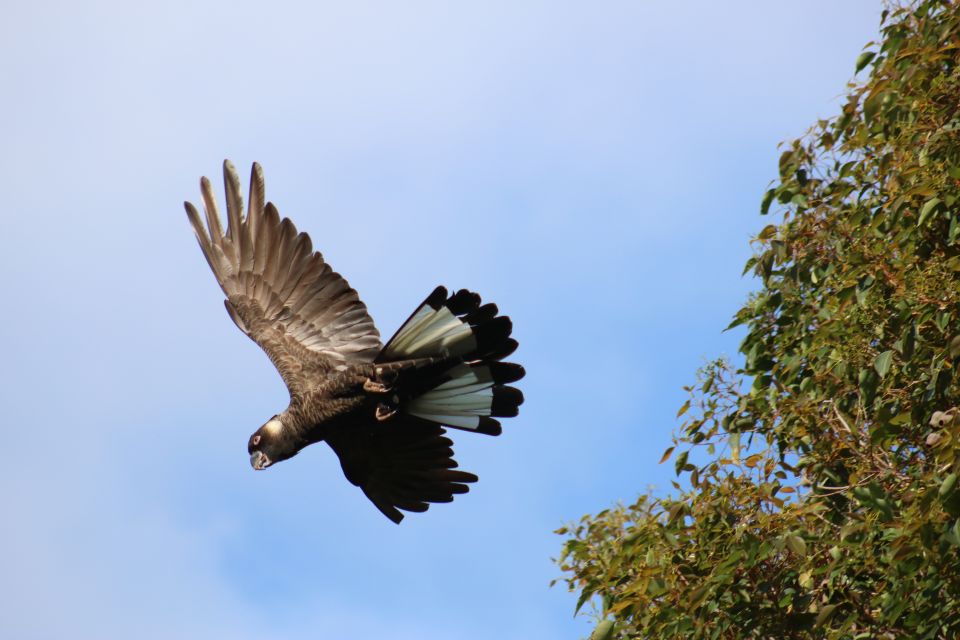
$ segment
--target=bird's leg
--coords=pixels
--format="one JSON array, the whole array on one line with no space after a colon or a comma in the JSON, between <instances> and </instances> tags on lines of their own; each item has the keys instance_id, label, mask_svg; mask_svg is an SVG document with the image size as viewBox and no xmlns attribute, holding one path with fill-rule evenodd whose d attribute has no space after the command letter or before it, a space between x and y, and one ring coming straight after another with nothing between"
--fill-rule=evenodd
<instances>
[{"instance_id":1,"label":"bird's leg","mask_svg":"<svg viewBox=\"0 0 960 640\"><path fill-rule=\"evenodd\" d=\"M393 393L393 384L398 376L396 370L385 368L381 366L374 366L371 376L365 378L363 384L363 390L371 395L385 396L378 402L375 412L375 416L378 421L386 421L393 417L398 411L399 397Z\"/></svg>"},{"instance_id":2,"label":"bird's leg","mask_svg":"<svg viewBox=\"0 0 960 640\"><path fill-rule=\"evenodd\" d=\"M365 392L376 394L385 394L390 392L391 388L383 383L367 378L362 385Z\"/></svg>"},{"instance_id":3,"label":"bird's leg","mask_svg":"<svg viewBox=\"0 0 960 640\"><path fill-rule=\"evenodd\" d=\"M397 376L396 370L388 370L381 366L374 366L373 376L366 378L363 384L364 391L375 394L386 394L392 392L392 385L395 381Z\"/></svg>"},{"instance_id":4,"label":"bird's leg","mask_svg":"<svg viewBox=\"0 0 960 640\"><path fill-rule=\"evenodd\" d=\"M394 416L397 412L398 408L396 404L385 402L380 402L377 406L375 413L376 420L382 422L388 420Z\"/></svg>"}]
</instances>

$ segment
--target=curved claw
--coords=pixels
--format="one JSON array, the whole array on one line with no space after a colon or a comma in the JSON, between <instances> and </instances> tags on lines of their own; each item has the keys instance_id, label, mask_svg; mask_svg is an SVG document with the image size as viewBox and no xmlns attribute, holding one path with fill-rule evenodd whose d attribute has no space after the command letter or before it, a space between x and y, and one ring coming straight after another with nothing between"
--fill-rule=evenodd
<instances>
[{"instance_id":1,"label":"curved claw","mask_svg":"<svg viewBox=\"0 0 960 640\"><path fill-rule=\"evenodd\" d=\"M390 393L392 389L391 387L380 382L375 381L371 379L366 379L363 385L364 392L378 394L383 394Z\"/></svg>"},{"instance_id":2,"label":"curved claw","mask_svg":"<svg viewBox=\"0 0 960 640\"><path fill-rule=\"evenodd\" d=\"M397 412L397 406L386 403L379 403L376 409L375 416L378 421L386 421L393 417Z\"/></svg>"}]
</instances>

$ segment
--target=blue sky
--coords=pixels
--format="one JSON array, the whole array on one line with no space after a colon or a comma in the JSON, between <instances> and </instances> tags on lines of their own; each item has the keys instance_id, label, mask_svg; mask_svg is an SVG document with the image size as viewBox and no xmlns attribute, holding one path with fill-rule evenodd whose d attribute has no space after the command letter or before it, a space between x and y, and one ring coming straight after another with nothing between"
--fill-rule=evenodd
<instances>
[{"instance_id":1,"label":"blue sky","mask_svg":"<svg viewBox=\"0 0 960 640\"><path fill-rule=\"evenodd\" d=\"M9 638L235 638L548 639L586 636L590 621L571 618L575 597L547 583L560 574L551 561L562 543L554 528L651 487L668 488L671 471L657 465L694 372L708 357L734 352L740 335L720 332L754 283L739 276L753 234L763 226L758 201L776 169L777 144L834 112L862 45L877 35L878 0L779 2L644 2L326 3L174 2L19 3L7 9L0 27L0 180L5 202L0 217L4 353L0 366L6 512L0 536L6 559L0 581L0 619ZM343 477L333 454L322 444L263 474L250 471L245 449L248 434L287 403L282 383L263 354L233 327L181 209L183 199L197 200L200 174L219 180L220 162L228 156L247 174L254 159L265 167L268 195L361 294L383 334L389 335L436 284L475 289L514 318L527 402L499 439L457 435L458 460L482 479L469 495L393 526Z\"/></svg>"}]
</instances>

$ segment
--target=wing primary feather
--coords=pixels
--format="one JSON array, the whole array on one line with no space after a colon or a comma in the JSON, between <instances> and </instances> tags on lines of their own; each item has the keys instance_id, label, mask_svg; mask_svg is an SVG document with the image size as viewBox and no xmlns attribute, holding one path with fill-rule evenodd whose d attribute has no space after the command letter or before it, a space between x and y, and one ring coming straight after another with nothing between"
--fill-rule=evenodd
<instances>
[{"instance_id":1,"label":"wing primary feather","mask_svg":"<svg viewBox=\"0 0 960 640\"><path fill-rule=\"evenodd\" d=\"M185 202L185 206L190 223L194 229L196 238L206 261L216 276L218 273L218 268L215 264L214 257L212 254L212 247L207 236L203 223L200 218L199 213L191 203Z\"/></svg>"},{"instance_id":2,"label":"wing primary feather","mask_svg":"<svg viewBox=\"0 0 960 640\"><path fill-rule=\"evenodd\" d=\"M404 515L392 505L377 496L366 488L364 488L363 492L380 511L389 519L396 524L399 524L404 519Z\"/></svg>"},{"instance_id":3,"label":"wing primary feather","mask_svg":"<svg viewBox=\"0 0 960 640\"><path fill-rule=\"evenodd\" d=\"M260 277L255 277L252 296L257 301L265 312L270 306L271 298L271 283L266 277L262 277L268 265L271 258L271 253L276 249L276 236L277 228L271 225L269 216L264 212L261 206L258 212L252 205L248 217L248 223L257 227L254 236L254 253L253 274Z\"/></svg>"},{"instance_id":4,"label":"wing primary feather","mask_svg":"<svg viewBox=\"0 0 960 640\"><path fill-rule=\"evenodd\" d=\"M469 472L454 470L444 470L438 474L439 477L447 481L461 483L476 483L479 479L477 475Z\"/></svg>"},{"instance_id":5,"label":"wing primary feather","mask_svg":"<svg viewBox=\"0 0 960 640\"><path fill-rule=\"evenodd\" d=\"M285 306L289 306L293 293L297 288L304 275L306 264L309 260L309 254L303 251L304 243L304 234L297 233L294 225L290 223L289 227L294 235L290 251L289 259L285 265L280 265L281 272L285 270L282 280L283 284L278 294Z\"/></svg>"},{"instance_id":6,"label":"wing primary feather","mask_svg":"<svg viewBox=\"0 0 960 640\"><path fill-rule=\"evenodd\" d=\"M248 211L248 218L259 219L265 208L265 182L262 169L259 163L254 162L251 169Z\"/></svg>"},{"instance_id":7,"label":"wing primary feather","mask_svg":"<svg viewBox=\"0 0 960 640\"><path fill-rule=\"evenodd\" d=\"M276 317L282 310L282 303L277 292L271 285L276 279L280 260L279 256L285 239L276 208L271 205L264 210L264 222L271 238L268 244L262 274L262 279L270 297L269 303L264 310L268 317Z\"/></svg>"},{"instance_id":8,"label":"wing primary feather","mask_svg":"<svg viewBox=\"0 0 960 640\"><path fill-rule=\"evenodd\" d=\"M254 168L251 172L250 198L247 219L247 224L251 225L255 249L253 271L258 274L263 274L274 240L274 227L269 224L265 212L265 206L263 194L262 173L259 177L259 187L257 173L258 165L254 164Z\"/></svg>"},{"instance_id":9,"label":"wing primary feather","mask_svg":"<svg viewBox=\"0 0 960 640\"><path fill-rule=\"evenodd\" d=\"M240 241L239 235L242 229L243 215L243 207L242 196L240 190L240 185L239 176L233 163L228 160L224 160L223 169L224 186L226 195L228 219L228 229L231 233L231 238L236 242ZM243 255L243 246L241 242L239 255Z\"/></svg>"},{"instance_id":10,"label":"wing primary feather","mask_svg":"<svg viewBox=\"0 0 960 640\"><path fill-rule=\"evenodd\" d=\"M199 213L193 204L188 201L184 201L184 206L189 220L192 226L203 251L207 254L209 241L207 237L207 231L200 217Z\"/></svg>"},{"instance_id":11,"label":"wing primary feather","mask_svg":"<svg viewBox=\"0 0 960 640\"><path fill-rule=\"evenodd\" d=\"M397 495L393 501L396 507L407 511L416 512L426 512L429 508L429 504L425 502L400 498Z\"/></svg>"},{"instance_id":12,"label":"wing primary feather","mask_svg":"<svg viewBox=\"0 0 960 640\"><path fill-rule=\"evenodd\" d=\"M209 236L212 243L219 243L222 236L222 229L218 213L216 199L209 179L204 176L201 179L201 190L207 222Z\"/></svg>"},{"instance_id":13,"label":"wing primary feather","mask_svg":"<svg viewBox=\"0 0 960 640\"><path fill-rule=\"evenodd\" d=\"M277 267L277 281L281 283L280 289L277 293L285 307L294 287L297 286L298 278L292 277L291 271L294 267L294 258L297 241L297 229L289 218L284 218L280 223L280 234L282 238L277 256L279 263ZM274 205L268 203L268 208Z\"/></svg>"},{"instance_id":14,"label":"wing primary feather","mask_svg":"<svg viewBox=\"0 0 960 640\"><path fill-rule=\"evenodd\" d=\"M365 307L349 284L326 264L319 253L314 253L309 236L298 232L292 222L280 216L275 206L266 202L263 170L256 162L251 169L248 209L244 210L239 178L234 165L226 159L223 164L223 178L226 197L225 220L221 220L211 181L205 177L200 180L203 210L185 203L188 218L206 259L230 303L231 317L236 321L242 316L249 336L266 351L293 394L296 386L304 384L302 377L294 377L292 368L277 363L290 361L291 356L298 358L301 366L321 376L333 375L348 364L371 363L381 346L379 335Z\"/></svg>"}]
</instances>

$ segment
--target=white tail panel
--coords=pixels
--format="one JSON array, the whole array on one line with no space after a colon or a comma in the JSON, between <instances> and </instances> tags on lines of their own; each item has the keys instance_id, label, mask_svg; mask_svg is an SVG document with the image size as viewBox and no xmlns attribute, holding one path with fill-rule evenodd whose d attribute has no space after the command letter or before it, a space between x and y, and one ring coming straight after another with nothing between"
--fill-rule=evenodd
<instances>
[{"instance_id":1,"label":"white tail panel","mask_svg":"<svg viewBox=\"0 0 960 640\"><path fill-rule=\"evenodd\" d=\"M471 327L445 307L434 309L425 303L399 331L383 354L386 359L398 359L424 357L443 355L464 355L477 347Z\"/></svg>"}]
</instances>

